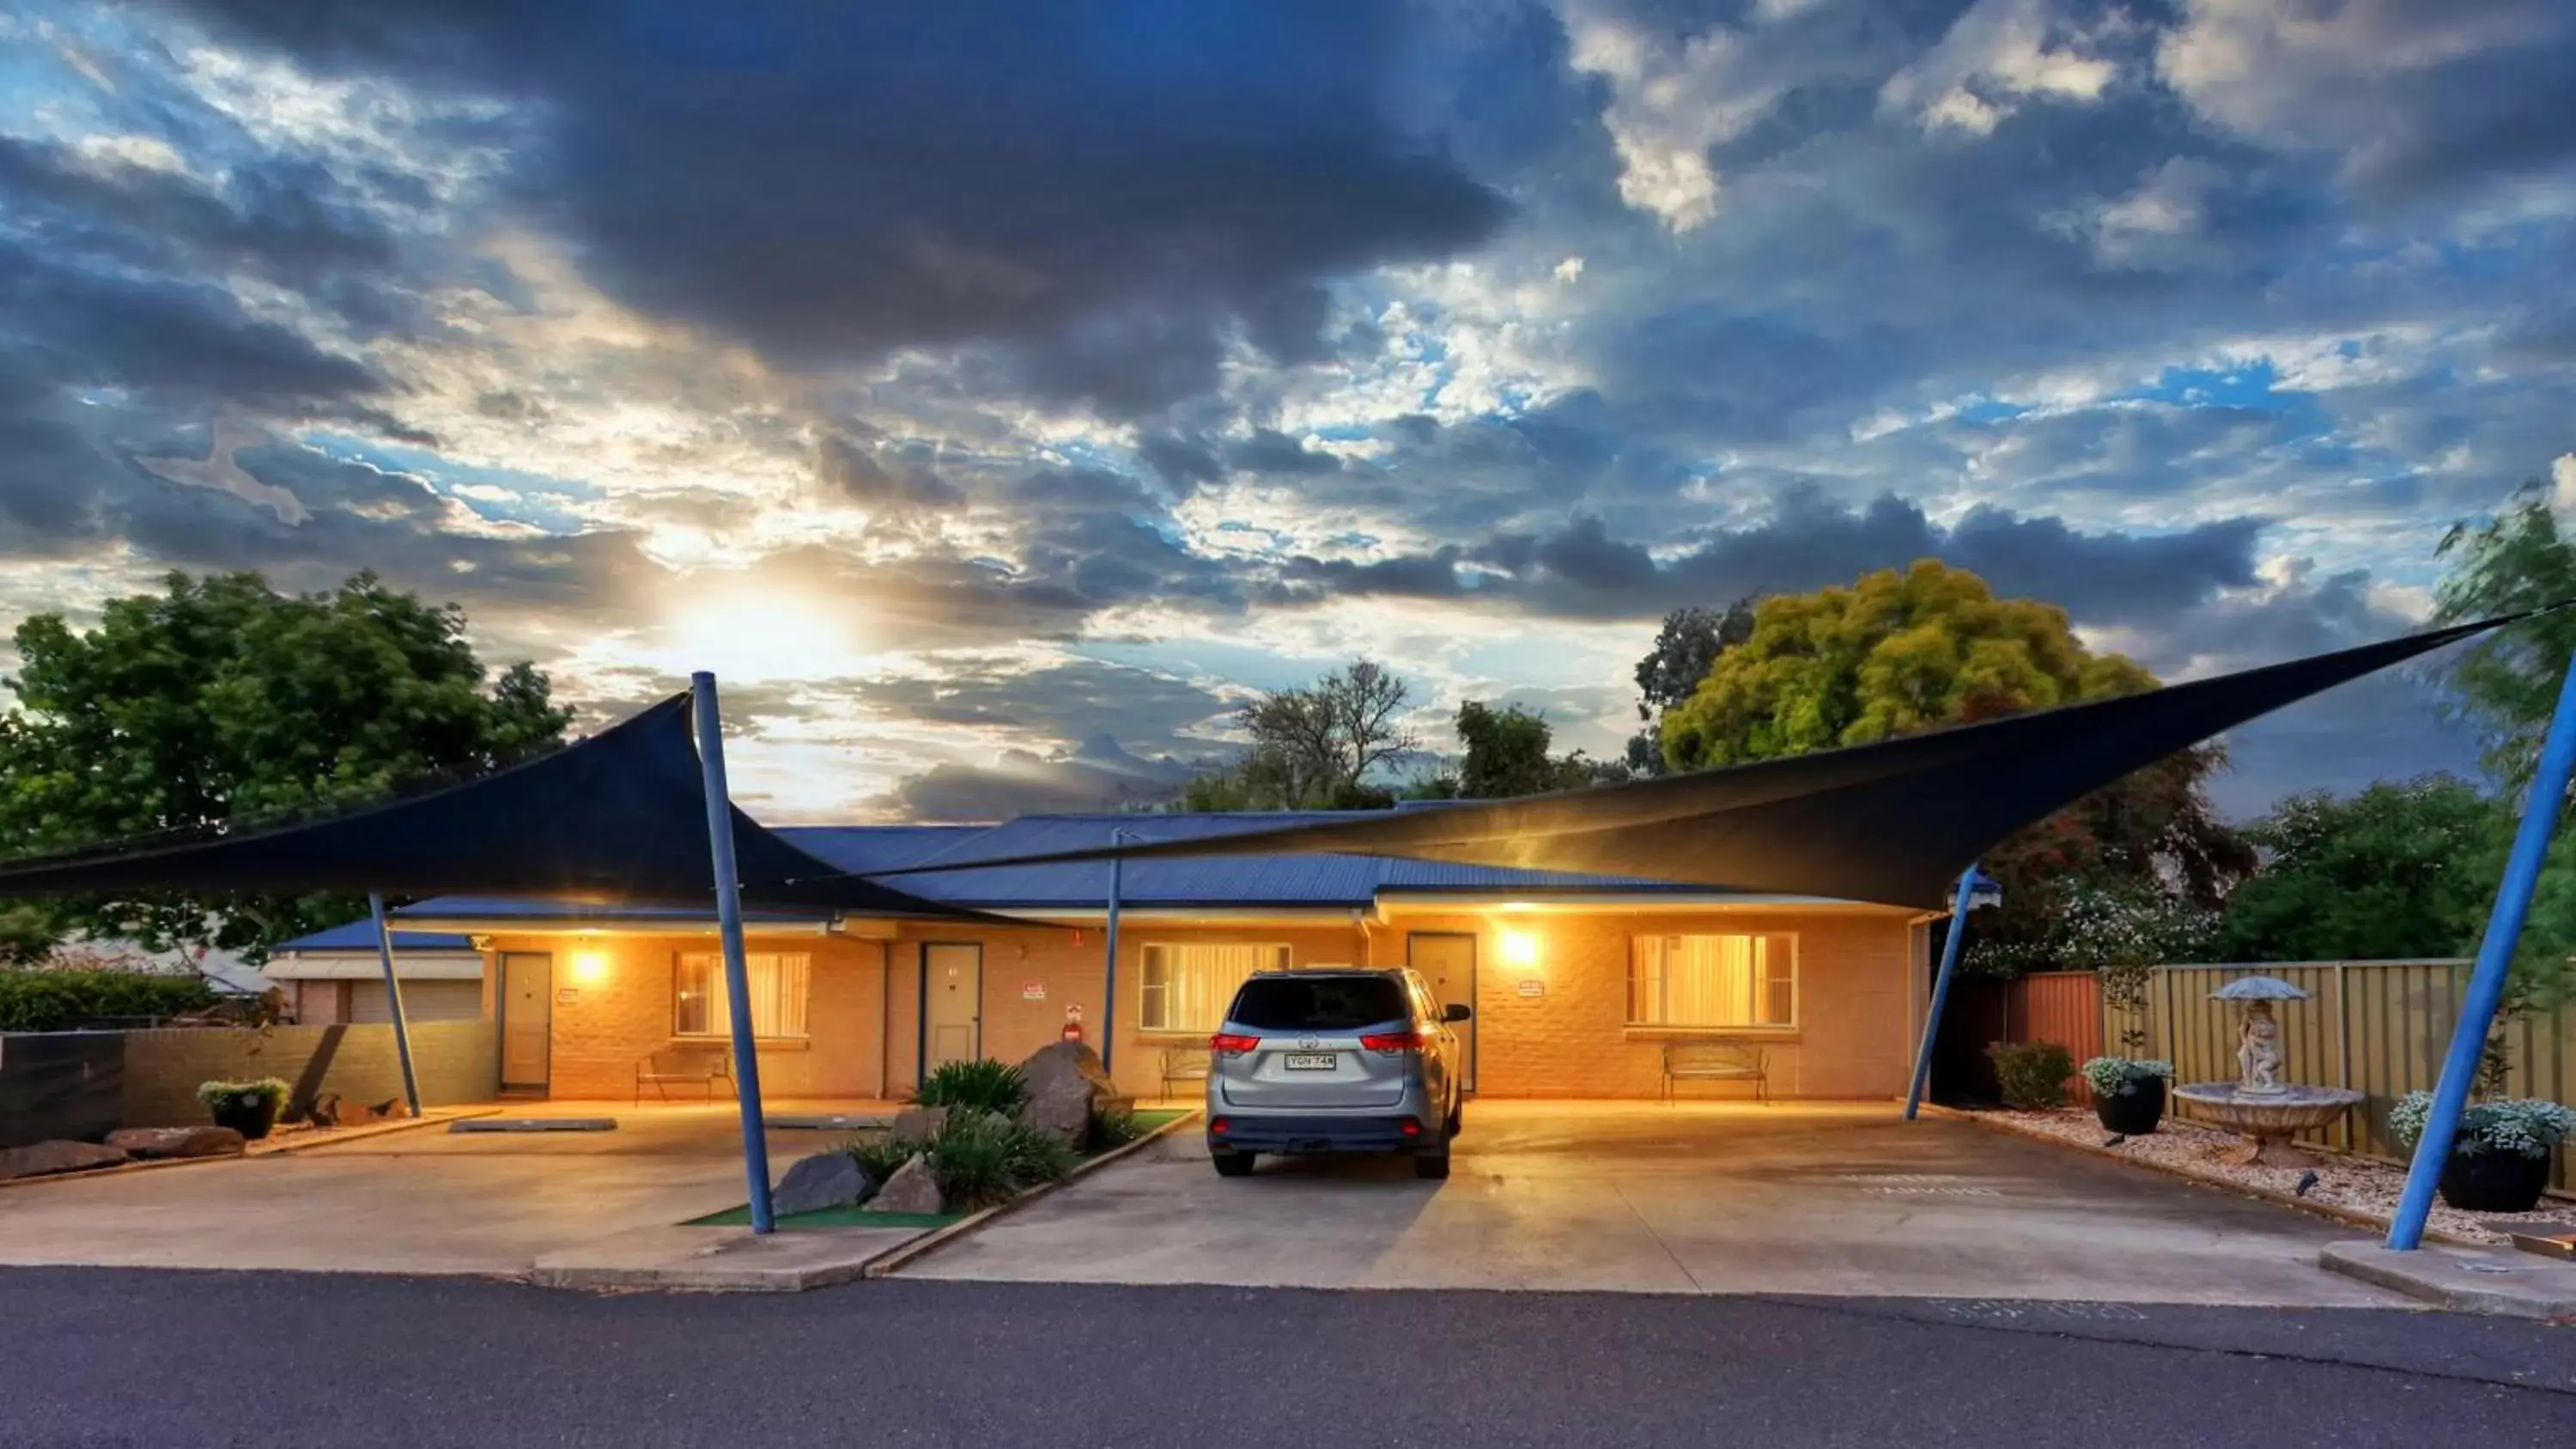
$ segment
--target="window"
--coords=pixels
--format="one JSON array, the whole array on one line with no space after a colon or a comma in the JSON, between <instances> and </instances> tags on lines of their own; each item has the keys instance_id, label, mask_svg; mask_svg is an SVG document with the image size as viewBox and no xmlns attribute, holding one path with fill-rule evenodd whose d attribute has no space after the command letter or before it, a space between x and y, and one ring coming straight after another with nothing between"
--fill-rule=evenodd
<instances>
[{"instance_id":1,"label":"window","mask_svg":"<svg viewBox=\"0 0 2576 1449\"><path fill-rule=\"evenodd\" d=\"M1628 1022L1640 1025L1730 1028L1787 1028L1796 1023L1796 939L1788 934L1645 935L1633 939L1629 982Z\"/></svg>"},{"instance_id":2,"label":"window","mask_svg":"<svg viewBox=\"0 0 2576 1449\"><path fill-rule=\"evenodd\" d=\"M1232 1019L1247 1027L1276 1031L1345 1032L1386 1023L1409 1021L1413 1006L1408 989L1396 976L1380 975L1300 974L1295 976L1248 983L1231 1013Z\"/></svg>"},{"instance_id":3,"label":"window","mask_svg":"<svg viewBox=\"0 0 2576 1449\"><path fill-rule=\"evenodd\" d=\"M1148 1031L1212 1032L1223 1020L1225 1010L1244 980L1256 971L1289 969L1291 955L1286 945L1185 943L1145 945L1142 952L1140 1029Z\"/></svg>"},{"instance_id":4,"label":"window","mask_svg":"<svg viewBox=\"0 0 2576 1449\"><path fill-rule=\"evenodd\" d=\"M745 961L753 1034L761 1038L804 1038L807 1034L806 1015L811 956L804 953L747 953ZM712 953L685 953L678 957L675 978L673 1033L683 1036L728 1035L730 1020L722 956Z\"/></svg>"}]
</instances>

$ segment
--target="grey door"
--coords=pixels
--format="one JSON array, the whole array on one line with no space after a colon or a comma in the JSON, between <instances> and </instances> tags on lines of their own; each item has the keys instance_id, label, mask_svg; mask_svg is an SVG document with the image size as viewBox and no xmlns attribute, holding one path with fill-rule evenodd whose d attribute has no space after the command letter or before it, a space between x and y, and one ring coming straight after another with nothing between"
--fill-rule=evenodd
<instances>
[{"instance_id":1,"label":"grey door","mask_svg":"<svg viewBox=\"0 0 2576 1449\"><path fill-rule=\"evenodd\" d=\"M1407 963L1427 981L1440 1005L1462 1004L1475 1008L1477 939L1473 934L1416 932L1407 936ZM1460 1071L1462 1090L1471 1093L1476 1089L1476 1046L1479 1023L1474 1017L1455 1027L1461 1046Z\"/></svg>"},{"instance_id":2,"label":"grey door","mask_svg":"<svg viewBox=\"0 0 2576 1449\"><path fill-rule=\"evenodd\" d=\"M923 954L924 1074L949 1061L970 1060L981 1055L980 1020L982 946L974 943L926 943Z\"/></svg>"},{"instance_id":3,"label":"grey door","mask_svg":"<svg viewBox=\"0 0 2576 1449\"><path fill-rule=\"evenodd\" d=\"M501 958L500 1014L501 1056L501 1085L505 1088L545 1090L550 1074L550 1023L553 1000L551 955L542 953L504 953Z\"/></svg>"}]
</instances>

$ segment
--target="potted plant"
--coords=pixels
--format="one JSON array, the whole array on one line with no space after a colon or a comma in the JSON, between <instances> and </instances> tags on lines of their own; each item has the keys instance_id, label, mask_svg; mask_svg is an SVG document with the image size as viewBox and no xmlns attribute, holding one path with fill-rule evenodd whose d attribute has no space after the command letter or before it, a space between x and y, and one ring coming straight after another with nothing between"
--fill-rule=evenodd
<instances>
[{"instance_id":1,"label":"potted plant","mask_svg":"<svg viewBox=\"0 0 2576 1449\"><path fill-rule=\"evenodd\" d=\"M2140 1060L2117 1056L2099 1056L2084 1062L2082 1072L2093 1093L2097 1119L2106 1130L2131 1136L2154 1133L2166 1108L2167 1084L2175 1073L2172 1064L2161 1060Z\"/></svg>"},{"instance_id":2,"label":"potted plant","mask_svg":"<svg viewBox=\"0 0 2576 1449\"><path fill-rule=\"evenodd\" d=\"M2447 1205L2467 1212L2527 1213L2537 1206L2550 1174L2552 1150L2576 1130L2576 1113L2562 1105L2538 1099L2502 1099L2469 1103L2464 1110L2438 1184L2439 1195ZM2432 1105L2431 1093L2420 1091L2408 1093L2389 1112L2391 1134L2410 1147L2419 1139Z\"/></svg>"},{"instance_id":3,"label":"potted plant","mask_svg":"<svg viewBox=\"0 0 2576 1449\"><path fill-rule=\"evenodd\" d=\"M209 1110L216 1125L238 1130L245 1139L256 1140L268 1136L289 1094L288 1083L272 1078L245 1082L207 1081L197 1089L197 1099Z\"/></svg>"}]
</instances>

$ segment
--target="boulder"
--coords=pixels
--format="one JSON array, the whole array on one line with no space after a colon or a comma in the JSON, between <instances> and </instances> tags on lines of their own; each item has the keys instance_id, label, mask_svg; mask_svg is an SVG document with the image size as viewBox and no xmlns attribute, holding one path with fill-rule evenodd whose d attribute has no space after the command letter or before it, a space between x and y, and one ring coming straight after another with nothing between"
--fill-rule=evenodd
<instances>
[{"instance_id":1,"label":"boulder","mask_svg":"<svg viewBox=\"0 0 2576 1449\"><path fill-rule=\"evenodd\" d=\"M810 1156L793 1164L779 1181L772 1194L774 1212L782 1216L860 1204L868 1198L876 1186L865 1171L847 1152L833 1151Z\"/></svg>"},{"instance_id":2,"label":"boulder","mask_svg":"<svg viewBox=\"0 0 2576 1449\"><path fill-rule=\"evenodd\" d=\"M0 1180L74 1172L124 1163L130 1160L130 1154L122 1148L68 1140L52 1140L14 1148L0 1149Z\"/></svg>"},{"instance_id":3,"label":"boulder","mask_svg":"<svg viewBox=\"0 0 2576 1449\"><path fill-rule=\"evenodd\" d=\"M241 1133L231 1128L211 1126L122 1128L109 1133L105 1140L107 1146L121 1149L135 1158L148 1159L193 1158L242 1154L247 1143Z\"/></svg>"},{"instance_id":4,"label":"boulder","mask_svg":"<svg viewBox=\"0 0 2576 1449\"><path fill-rule=\"evenodd\" d=\"M937 1214L943 1210L943 1200L937 1180L927 1157L918 1155L909 1159L893 1173L862 1209L867 1212Z\"/></svg>"},{"instance_id":5,"label":"boulder","mask_svg":"<svg viewBox=\"0 0 2576 1449\"><path fill-rule=\"evenodd\" d=\"M950 1109L943 1107L916 1107L905 1108L897 1114L889 1128L889 1137L898 1142L926 1143L937 1135L946 1122Z\"/></svg>"},{"instance_id":6,"label":"boulder","mask_svg":"<svg viewBox=\"0 0 2576 1449\"><path fill-rule=\"evenodd\" d=\"M1019 1119L1078 1150L1087 1146L1092 1115L1124 1100L1107 1073L1097 1052L1085 1043L1058 1040L1034 1052L1019 1068L1027 1085L1027 1099Z\"/></svg>"}]
</instances>

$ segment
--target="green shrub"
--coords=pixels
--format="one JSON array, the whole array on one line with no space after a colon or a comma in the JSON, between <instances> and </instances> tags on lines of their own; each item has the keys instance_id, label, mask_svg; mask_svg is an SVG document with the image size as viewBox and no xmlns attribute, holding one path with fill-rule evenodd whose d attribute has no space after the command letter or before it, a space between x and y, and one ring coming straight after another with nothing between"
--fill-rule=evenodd
<instances>
[{"instance_id":1,"label":"green shrub","mask_svg":"<svg viewBox=\"0 0 2576 1449\"><path fill-rule=\"evenodd\" d=\"M216 1003L216 994L197 976L104 970L80 971L0 969L0 1032L41 1032L77 1029L92 1022L129 1018L158 1020L205 1009Z\"/></svg>"},{"instance_id":2,"label":"green shrub","mask_svg":"<svg viewBox=\"0 0 2576 1449\"><path fill-rule=\"evenodd\" d=\"M1146 1129L1137 1119L1131 1108L1113 1107L1106 1110L1095 1111L1090 1118L1088 1142L1093 1152L1109 1150L1133 1142L1145 1134Z\"/></svg>"},{"instance_id":3,"label":"green shrub","mask_svg":"<svg viewBox=\"0 0 2576 1449\"><path fill-rule=\"evenodd\" d=\"M272 1111L282 1108L290 1091L289 1084L280 1079L271 1078L251 1081L205 1081L196 1089L196 1096L201 1105L212 1111L233 1105L249 1108L266 1098Z\"/></svg>"},{"instance_id":4,"label":"green shrub","mask_svg":"<svg viewBox=\"0 0 2576 1449\"><path fill-rule=\"evenodd\" d=\"M889 1133L852 1139L843 1149L868 1176L871 1182L881 1185L921 1150L920 1143L895 1139Z\"/></svg>"},{"instance_id":5,"label":"green shrub","mask_svg":"<svg viewBox=\"0 0 2576 1449\"><path fill-rule=\"evenodd\" d=\"M2066 1081L2076 1069L2069 1049L2053 1042L2011 1043L1991 1043L1986 1050L1995 1067L2005 1105L2020 1110L2042 1110L2063 1107L2068 1103Z\"/></svg>"},{"instance_id":6,"label":"green shrub","mask_svg":"<svg viewBox=\"0 0 2576 1449\"><path fill-rule=\"evenodd\" d=\"M954 1111L926 1147L927 1156L950 1210L972 1210L1008 1199L1028 1187L1063 1178L1077 1162L1071 1149L1051 1135L1010 1118L991 1114Z\"/></svg>"},{"instance_id":7,"label":"green shrub","mask_svg":"<svg viewBox=\"0 0 2576 1449\"><path fill-rule=\"evenodd\" d=\"M1015 1115L1027 1099L1026 1081L1018 1068L990 1058L950 1062L937 1067L923 1081L915 1099L919 1105L1009 1116Z\"/></svg>"},{"instance_id":8,"label":"green shrub","mask_svg":"<svg viewBox=\"0 0 2576 1449\"><path fill-rule=\"evenodd\" d=\"M2542 1158L2576 1131L2576 1111L2542 1099L2507 1099L2467 1103L2453 1141L2453 1153L2469 1157L2495 1151ZM2389 1130L2398 1141L2411 1147L2422 1133L2430 1111L2432 1094L2415 1090L2399 1100L2389 1111Z\"/></svg>"}]
</instances>

